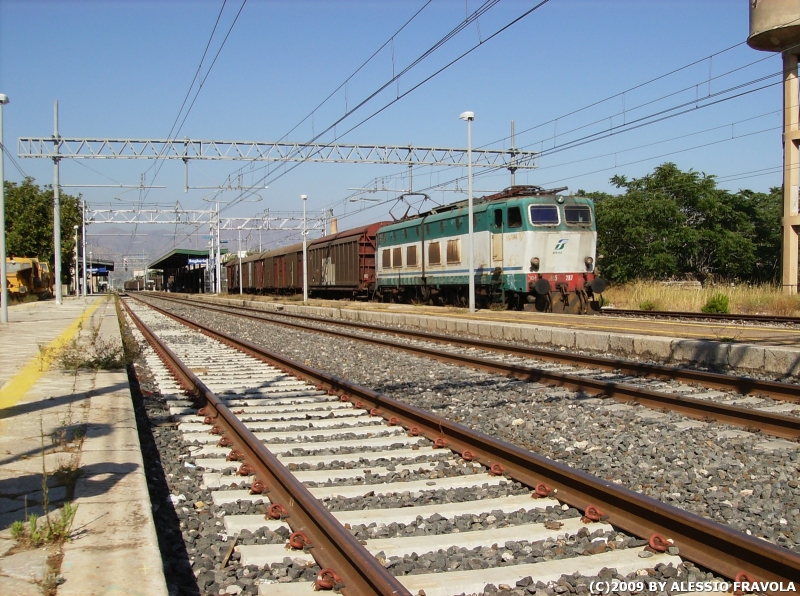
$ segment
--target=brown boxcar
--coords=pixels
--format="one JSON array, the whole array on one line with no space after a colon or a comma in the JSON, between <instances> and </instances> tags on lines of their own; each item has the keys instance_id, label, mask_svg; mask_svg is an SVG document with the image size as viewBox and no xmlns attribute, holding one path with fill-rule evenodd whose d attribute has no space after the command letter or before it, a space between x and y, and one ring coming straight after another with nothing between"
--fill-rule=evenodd
<instances>
[{"instance_id":1,"label":"brown boxcar","mask_svg":"<svg viewBox=\"0 0 800 596\"><path fill-rule=\"evenodd\" d=\"M226 269L227 285L228 292L234 292L238 293L238 258L234 259L230 259L224 264Z\"/></svg>"},{"instance_id":2,"label":"brown boxcar","mask_svg":"<svg viewBox=\"0 0 800 596\"><path fill-rule=\"evenodd\" d=\"M255 293L256 289L255 282L255 277L254 273L255 265L261 258L261 253L255 253L257 254L249 255L241 259L242 269L242 286L245 293Z\"/></svg>"},{"instance_id":3,"label":"brown boxcar","mask_svg":"<svg viewBox=\"0 0 800 596\"><path fill-rule=\"evenodd\" d=\"M277 249L273 258L273 280L274 286L278 292L291 293L302 291L302 244L297 244Z\"/></svg>"},{"instance_id":4,"label":"brown boxcar","mask_svg":"<svg viewBox=\"0 0 800 596\"><path fill-rule=\"evenodd\" d=\"M313 241L308 245L309 291L317 296L368 297L370 291L374 291L374 286L376 279L376 231L390 222L380 222L366 226L333 234Z\"/></svg>"}]
</instances>

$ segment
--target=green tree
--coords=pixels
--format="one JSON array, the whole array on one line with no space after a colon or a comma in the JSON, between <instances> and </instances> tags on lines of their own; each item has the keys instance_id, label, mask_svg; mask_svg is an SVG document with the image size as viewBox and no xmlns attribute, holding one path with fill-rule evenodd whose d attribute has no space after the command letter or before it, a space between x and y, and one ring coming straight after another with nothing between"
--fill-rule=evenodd
<instances>
[{"instance_id":1,"label":"green tree","mask_svg":"<svg viewBox=\"0 0 800 596\"><path fill-rule=\"evenodd\" d=\"M780 213L779 189L774 189L768 194L743 191L734 194L717 188L714 176L692 171L682 172L675 164L667 163L657 167L650 175L630 180L623 176L614 176L611 183L625 191L621 194L583 193L595 199L597 208L598 252L604 258L599 263L604 277L611 281L622 282L638 279L660 279L689 276L702 280L712 275L718 278L759 281L772 281L777 278L780 243L779 221Z\"/></svg>"},{"instance_id":2,"label":"green tree","mask_svg":"<svg viewBox=\"0 0 800 596\"><path fill-rule=\"evenodd\" d=\"M34 257L45 260L54 268L53 217L53 191L51 186L39 187L31 177L18 184L10 181L5 181L5 215L7 255ZM62 283L69 283L71 279L70 267L74 266L75 239L73 226L81 224L80 196L60 194L61 220L61 249ZM79 226L79 243L81 230Z\"/></svg>"}]
</instances>

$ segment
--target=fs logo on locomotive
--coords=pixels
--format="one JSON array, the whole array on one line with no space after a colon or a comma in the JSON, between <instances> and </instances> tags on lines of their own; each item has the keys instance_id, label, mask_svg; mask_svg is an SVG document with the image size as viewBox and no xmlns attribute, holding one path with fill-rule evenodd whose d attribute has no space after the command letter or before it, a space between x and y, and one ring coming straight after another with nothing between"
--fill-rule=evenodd
<instances>
[{"instance_id":1,"label":"fs logo on locomotive","mask_svg":"<svg viewBox=\"0 0 800 596\"><path fill-rule=\"evenodd\" d=\"M561 254L563 251L565 247L568 242L568 239L562 239L564 238L560 239L559 239L555 246L553 253L554 254Z\"/></svg>"}]
</instances>

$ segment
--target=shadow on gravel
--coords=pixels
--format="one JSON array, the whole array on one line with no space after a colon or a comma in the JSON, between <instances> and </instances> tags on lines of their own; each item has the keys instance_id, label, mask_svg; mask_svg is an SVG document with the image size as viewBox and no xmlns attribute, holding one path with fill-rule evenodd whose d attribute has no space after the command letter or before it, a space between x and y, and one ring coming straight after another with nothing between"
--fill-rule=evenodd
<instances>
[{"instance_id":1,"label":"shadow on gravel","mask_svg":"<svg viewBox=\"0 0 800 596\"><path fill-rule=\"evenodd\" d=\"M170 493L145 406L145 398L142 392L133 366L128 365L127 370L136 417L137 426L156 531L167 585L170 596L199 596L201 592L197 583L182 534L178 517L169 498Z\"/></svg>"}]
</instances>

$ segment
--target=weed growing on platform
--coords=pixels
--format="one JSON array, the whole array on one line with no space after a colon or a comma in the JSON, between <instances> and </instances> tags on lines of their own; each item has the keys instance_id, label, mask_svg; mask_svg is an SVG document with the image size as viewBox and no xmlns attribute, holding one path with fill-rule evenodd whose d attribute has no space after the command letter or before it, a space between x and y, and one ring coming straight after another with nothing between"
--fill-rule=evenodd
<instances>
[{"instance_id":1,"label":"weed growing on platform","mask_svg":"<svg viewBox=\"0 0 800 596\"><path fill-rule=\"evenodd\" d=\"M40 516L33 513L29 514L27 522L17 521L13 523L11 529L12 537L24 545L36 548L46 544L62 543L68 540L71 531L71 527L78 507L68 502L65 502L57 517L52 520L50 515L46 516L46 523L40 523Z\"/></svg>"},{"instance_id":2,"label":"weed growing on platform","mask_svg":"<svg viewBox=\"0 0 800 596\"><path fill-rule=\"evenodd\" d=\"M62 368L76 372L80 370L107 370L124 368L126 363L122 346L117 345L111 341L106 341L94 334L93 340L87 345L74 339L61 349L58 354L58 361Z\"/></svg>"}]
</instances>

